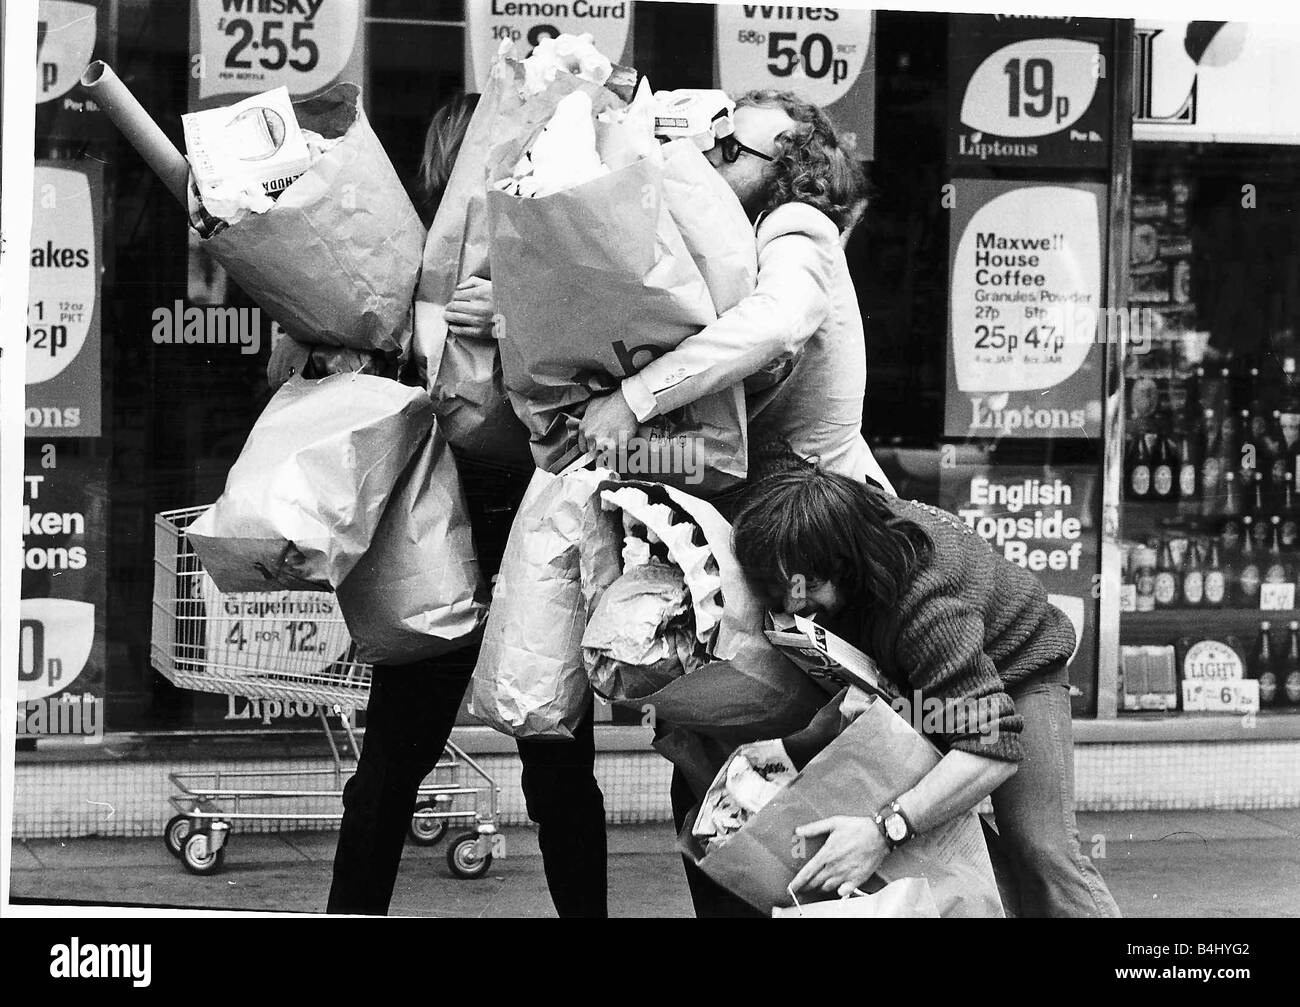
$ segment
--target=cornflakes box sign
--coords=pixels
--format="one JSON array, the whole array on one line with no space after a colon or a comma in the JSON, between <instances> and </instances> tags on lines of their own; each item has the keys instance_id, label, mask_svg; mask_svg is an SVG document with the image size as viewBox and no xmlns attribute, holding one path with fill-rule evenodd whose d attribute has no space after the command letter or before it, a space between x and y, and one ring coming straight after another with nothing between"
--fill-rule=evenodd
<instances>
[{"instance_id":1,"label":"cornflakes box sign","mask_svg":"<svg viewBox=\"0 0 1300 1007\"><path fill-rule=\"evenodd\" d=\"M1234 648L1223 642L1216 640L1201 640L1188 648L1184 657L1182 671L1184 680L1205 681L1230 681L1241 680L1246 676L1243 660Z\"/></svg>"},{"instance_id":2,"label":"cornflakes box sign","mask_svg":"<svg viewBox=\"0 0 1300 1007\"><path fill-rule=\"evenodd\" d=\"M99 436L101 406L100 312L99 303L102 175L99 165L93 161L77 162L74 169L65 162L39 162L34 169L34 197L29 267L29 298L26 337L26 428L29 436Z\"/></svg>"}]
</instances>

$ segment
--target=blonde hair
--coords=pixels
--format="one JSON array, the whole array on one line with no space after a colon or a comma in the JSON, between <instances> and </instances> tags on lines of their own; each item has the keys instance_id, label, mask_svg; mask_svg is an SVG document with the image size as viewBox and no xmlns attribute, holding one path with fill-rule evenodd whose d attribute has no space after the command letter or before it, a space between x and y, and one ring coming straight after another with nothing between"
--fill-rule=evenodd
<instances>
[{"instance_id":1,"label":"blonde hair","mask_svg":"<svg viewBox=\"0 0 1300 1007\"><path fill-rule=\"evenodd\" d=\"M455 164L458 153L479 98L477 93L466 94L457 92L437 108L432 116L426 133L423 154L414 185L414 200L418 211L426 226L432 221Z\"/></svg>"}]
</instances>

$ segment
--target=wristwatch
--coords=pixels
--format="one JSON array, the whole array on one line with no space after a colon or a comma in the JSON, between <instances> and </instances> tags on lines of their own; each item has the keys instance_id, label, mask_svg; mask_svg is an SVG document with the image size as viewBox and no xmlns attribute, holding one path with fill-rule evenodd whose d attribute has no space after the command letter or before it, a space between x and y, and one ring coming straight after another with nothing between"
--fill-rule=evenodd
<instances>
[{"instance_id":1,"label":"wristwatch","mask_svg":"<svg viewBox=\"0 0 1300 1007\"><path fill-rule=\"evenodd\" d=\"M896 800L880 809L874 820L891 851L916 836L916 831Z\"/></svg>"}]
</instances>

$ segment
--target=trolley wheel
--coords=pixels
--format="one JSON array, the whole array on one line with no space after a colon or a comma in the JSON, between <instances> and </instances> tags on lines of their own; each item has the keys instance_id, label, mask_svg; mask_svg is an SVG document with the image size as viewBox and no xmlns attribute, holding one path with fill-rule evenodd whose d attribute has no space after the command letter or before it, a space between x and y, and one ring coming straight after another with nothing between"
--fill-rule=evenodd
<instances>
[{"instance_id":1,"label":"trolley wheel","mask_svg":"<svg viewBox=\"0 0 1300 1007\"><path fill-rule=\"evenodd\" d=\"M164 843L169 853L178 858L182 856L183 847L192 830L191 820L187 815L178 814L169 819L164 829L163 837Z\"/></svg>"},{"instance_id":2,"label":"trolley wheel","mask_svg":"<svg viewBox=\"0 0 1300 1007\"><path fill-rule=\"evenodd\" d=\"M481 878L485 875L491 866L492 858L491 854L480 857L478 853L478 835L472 831L457 836L448 848L446 856L449 869L453 875L459 879L466 880Z\"/></svg>"},{"instance_id":3,"label":"trolley wheel","mask_svg":"<svg viewBox=\"0 0 1300 1007\"><path fill-rule=\"evenodd\" d=\"M416 815L412 816L408 832L411 841L418 846L434 846L444 837L448 829L447 819ZM431 799L417 803L415 812L438 810L438 804Z\"/></svg>"},{"instance_id":4,"label":"trolley wheel","mask_svg":"<svg viewBox=\"0 0 1300 1007\"><path fill-rule=\"evenodd\" d=\"M181 855L182 862L186 870L195 875L204 876L214 874L221 869L224 858L224 847L214 851L210 849L208 832L192 832L185 841Z\"/></svg>"}]
</instances>

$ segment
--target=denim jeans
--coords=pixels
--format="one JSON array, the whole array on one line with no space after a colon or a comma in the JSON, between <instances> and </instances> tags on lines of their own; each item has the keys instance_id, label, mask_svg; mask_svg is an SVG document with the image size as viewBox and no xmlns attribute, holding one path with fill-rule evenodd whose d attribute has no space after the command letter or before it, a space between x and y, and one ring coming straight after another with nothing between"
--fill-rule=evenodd
<instances>
[{"instance_id":1,"label":"denim jeans","mask_svg":"<svg viewBox=\"0 0 1300 1007\"><path fill-rule=\"evenodd\" d=\"M537 824L545 876L555 909L560 918L607 918L607 844L605 810L602 793L594 775L595 754L593 704L590 700L571 740L518 740L517 745L522 762L521 785L530 819Z\"/></svg>"},{"instance_id":2,"label":"denim jeans","mask_svg":"<svg viewBox=\"0 0 1300 1007\"><path fill-rule=\"evenodd\" d=\"M1068 682L1062 669L1009 690L1017 712L1025 719L1021 742L1023 756L1015 775L991 794L999 835L997 843L990 842L990 850L1007 914L1025 917L1120 917L1120 912L1097 868L1080 847L1075 815L1072 734Z\"/></svg>"},{"instance_id":3,"label":"denim jeans","mask_svg":"<svg viewBox=\"0 0 1300 1007\"><path fill-rule=\"evenodd\" d=\"M463 662L453 663L438 658L399 666L374 666L362 750L355 774L345 784L343 795L344 812L339 832L327 913L387 915L419 786L441 757L473 670Z\"/></svg>"}]
</instances>

